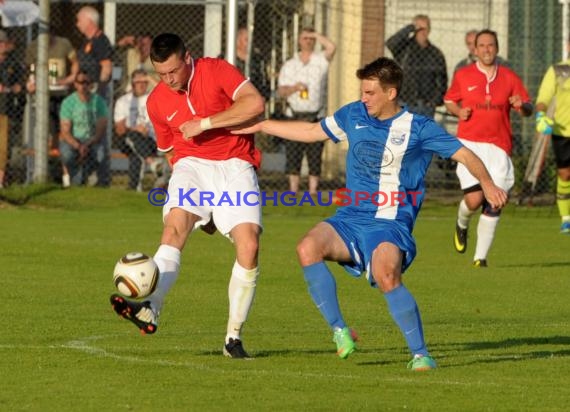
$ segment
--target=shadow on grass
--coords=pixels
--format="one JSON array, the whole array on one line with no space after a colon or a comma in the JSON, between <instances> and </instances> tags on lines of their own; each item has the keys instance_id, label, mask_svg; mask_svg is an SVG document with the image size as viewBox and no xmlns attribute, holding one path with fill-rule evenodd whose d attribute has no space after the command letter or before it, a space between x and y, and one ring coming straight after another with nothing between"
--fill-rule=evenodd
<instances>
[{"instance_id":1,"label":"shadow on grass","mask_svg":"<svg viewBox=\"0 0 570 412\"><path fill-rule=\"evenodd\" d=\"M290 356L298 358L296 357L307 355L307 356L322 355L331 357L331 359L335 357L334 347L329 349L297 349L275 350L270 350L248 351L253 358L259 358L286 357ZM365 350L359 349L349 358L352 358L361 354L378 354L387 352L386 348L379 349L367 349ZM197 354L200 356L222 356L222 350L212 350L210 351L202 351ZM359 362L358 365L377 364L386 364L397 363L397 361L383 361L376 362Z\"/></svg>"},{"instance_id":2,"label":"shadow on grass","mask_svg":"<svg viewBox=\"0 0 570 412\"><path fill-rule=\"evenodd\" d=\"M60 190L60 186L55 184L33 184L31 185L14 185L0 190L0 201L6 202L13 205L20 206L25 204L33 198L54 190Z\"/></svg>"},{"instance_id":3,"label":"shadow on grass","mask_svg":"<svg viewBox=\"0 0 570 412\"><path fill-rule=\"evenodd\" d=\"M437 358L440 359L448 359L445 366L458 366L482 363L495 363L509 361L516 361L538 359L546 359L554 357L563 357L570 356L570 336L551 336L549 337L529 337L513 338L497 341L488 341L432 345L433 348L441 353ZM558 350L548 350L537 348L532 348L532 350L524 351L519 350L515 352L509 349L517 348L543 346L545 345L552 346L560 345L566 348ZM494 350L500 350L500 352L490 353L475 353L481 351L491 351ZM453 354L444 354L447 352L453 352Z\"/></svg>"},{"instance_id":4,"label":"shadow on grass","mask_svg":"<svg viewBox=\"0 0 570 412\"><path fill-rule=\"evenodd\" d=\"M503 264L496 266L503 268L540 268L563 267L570 267L570 260L563 262L543 262L545 261L535 263L503 265Z\"/></svg>"},{"instance_id":5,"label":"shadow on grass","mask_svg":"<svg viewBox=\"0 0 570 412\"><path fill-rule=\"evenodd\" d=\"M462 346L467 350L478 350L501 349L518 346L548 345L564 345L570 347L570 336L554 336L550 337L542 337L512 338L494 342L477 342L458 344L457 345Z\"/></svg>"}]
</instances>

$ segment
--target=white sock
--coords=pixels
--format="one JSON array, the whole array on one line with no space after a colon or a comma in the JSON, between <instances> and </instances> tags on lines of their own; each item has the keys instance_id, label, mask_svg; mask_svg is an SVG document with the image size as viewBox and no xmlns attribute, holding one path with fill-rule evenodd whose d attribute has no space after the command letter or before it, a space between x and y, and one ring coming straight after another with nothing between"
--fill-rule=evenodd
<instances>
[{"instance_id":1,"label":"white sock","mask_svg":"<svg viewBox=\"0 0 570 412\"><path fill-rule=\"evenodd\" d=\"M229 305L229 318L227 328L226 343L228 343L230 338L239 339L242 327L246 320L250 309L252 305L255 294L256 280L259 274L259 268L250 269L246 269L239 265L237 261L233 265L232 273L228 289Z\"/></svg>"},{"instance_id":2,"label":"white sock","mask_svg":"<svg viewBox=\"0 0 570 412\"><path fill-rule=\"evenodd\" d=\"M464 199L460 201L460 204L458 210L458 217L457 222L459 226L463 229L464 229L468 228L471 217L476 211L472 211L468 208Z\"/></svg>"},{"instance_id":3,"label":"white sock","mask_svg":"<svg viewBox=\"0 0 570 412\"><path fill-rule=\"evenodd\" d=\"M180 263L180 250L174 247L167 245L160 245L156 253L153 258L159 268L160 274L158 283L155 291L150 295L149 300L153 308L159 313L163 305L165 296L175 283L179 273Z\"/></svg>"},{"instance_id":4,"label":"white sock","mask_svg":"<svg viewBox=\"0 0 570 412\"><path fill-rule=\"evenodd\" d=\"M477 243L475 253L474 260L482 259L486 259L488 253L492 244L494 237L495 231L499 221L499 216L489 216L482 214L479 219L477 230Z\"/></svg>"}]
</instances>

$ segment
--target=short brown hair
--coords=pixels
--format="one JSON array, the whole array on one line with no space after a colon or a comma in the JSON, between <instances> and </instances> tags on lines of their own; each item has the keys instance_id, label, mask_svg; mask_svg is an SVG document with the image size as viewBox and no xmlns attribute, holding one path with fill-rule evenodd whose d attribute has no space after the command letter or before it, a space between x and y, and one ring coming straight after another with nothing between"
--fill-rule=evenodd
<instances>
[{"instance_id":1,"label":"short brown hair","mask_svg":"<svg viewBox=\"0 0 570 412\"><path fill-rule=\"evenodd\" d=\"M384 90L389 87L394 87L399 95L403 79L403 72L400 66L392 59L385 57L381 57L357 70L356 75L361 80L365 79L370 80L377 79Z\"/></svg>"}]
</instances>

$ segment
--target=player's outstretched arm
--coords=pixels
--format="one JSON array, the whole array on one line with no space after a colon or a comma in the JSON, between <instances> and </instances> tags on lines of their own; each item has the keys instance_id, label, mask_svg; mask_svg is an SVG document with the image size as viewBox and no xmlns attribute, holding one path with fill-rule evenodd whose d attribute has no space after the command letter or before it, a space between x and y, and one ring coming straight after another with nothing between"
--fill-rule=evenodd
<instances>
[{"instance_id":1,"label":"player's outstretched arm","mask_svg":"<svg viewBox=\"0 0 570 412\"><path fill-rule=\"evenodd\" d=\"M479 181L486 199L493 208L498 209L505 206L508 200L508 195L504 190L494 184L494 183L486 168L480 159L470 150L465 147L461 147L452 157L453 160L460 162L465 165L471 174Z\"/></svg>"},{"instance_id":2,"label":"player's outstretched arm","mask_svg":"<svg viewBox=\"0 0 570 412\"><path fill-rule=\"evenodd\" d=\"M232 133L239 134L248 134L258 132L263 132L267 134L277 136L289 140L309 143L327 140L328 137L322 128L319 122L314 123L301 121L290 121L268 120L264 120L249 127L241 129L233 130Z\"/></svg>"}]
</instances>

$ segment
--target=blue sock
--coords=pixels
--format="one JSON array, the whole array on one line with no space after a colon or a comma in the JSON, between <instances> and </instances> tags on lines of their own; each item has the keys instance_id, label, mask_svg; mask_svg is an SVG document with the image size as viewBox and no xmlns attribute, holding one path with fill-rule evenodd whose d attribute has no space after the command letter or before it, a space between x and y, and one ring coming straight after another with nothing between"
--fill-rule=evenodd
<instances>
[{"instance_id":1,"label":"blue sock","mask_svg":"<svg viewBox=\"0 0 570 412\"><path fill-rule=\"evenodd\" d=\"M428 352L425 344L421 319L417 305L414 298L404 285L400 286L387 293L384 294L392 317L399 327L407 342L409 348L413 355L418 354L427 356Z\"/></svg>"},{"instance_id":2,"label":"blue sock","mask_svg":"<svg viewBox=\"0 0 570 412\"><path fill-rule=\"evenodd\" d=\"M304 276L307 283L309 292L315 304L325 319L332 329L347 327L340 311L336 290L336 283L332 274L324 262L320 262L307 266L303 267Z\"/></svg>"}]
</instances>

